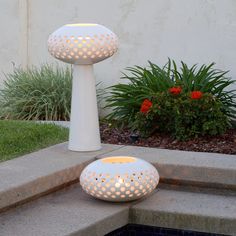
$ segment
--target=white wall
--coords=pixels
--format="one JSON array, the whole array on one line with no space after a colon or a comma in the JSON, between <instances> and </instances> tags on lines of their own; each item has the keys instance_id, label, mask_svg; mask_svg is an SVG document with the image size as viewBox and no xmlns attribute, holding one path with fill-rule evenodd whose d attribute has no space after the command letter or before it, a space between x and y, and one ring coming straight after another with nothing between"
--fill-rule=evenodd
<instances>
[{"instance_id":1,"label":"white wall","mask_svg":"<svg viewBox=\"0 0 236 236\"><path fill-rule=\"evenodd\" d=\"M15 62L20 63L18 51L19 43L18 45L19 36L18 38L19 32L19 7L17 1L14 1L0 0L0 30L1 34L0 39L0 73L10 71L12 68L12 62ZM1 84L1 78L0 80L0 86Z\"/></svg>"},{"instance_id":2,"label":"white wall","mask_svg":"<svg viewBox=\"0 0 236 236\"><path fill-rule=\"evenodd\" d=\"M2 33L0 40L0 71L9 72L12 67L11 62L13 61L18 65L36 64L56 61L48 53L46 44L48 35L62 25L71 22L78 22L99 23L105 25L116 33L120 40L119 52L110 59L95 65L95 72L98 81L103 81L105 86L116 83L125 67L136 65L146 65L148 59L163 66L169 56L178 61L182 60L190 64L216 62L219 69L230 70L230 76L236 80L236 0L230 0L109 0L5 0L0 0L0 29Z\"/></svg>"}]
</instances>

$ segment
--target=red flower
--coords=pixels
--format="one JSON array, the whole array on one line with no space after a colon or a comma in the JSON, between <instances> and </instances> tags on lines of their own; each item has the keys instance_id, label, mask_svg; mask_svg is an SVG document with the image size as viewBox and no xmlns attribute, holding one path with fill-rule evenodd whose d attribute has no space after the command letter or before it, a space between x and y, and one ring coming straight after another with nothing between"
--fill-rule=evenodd
<instances>
[{"instance_id":1,"label":"red flower","mask_svg":"<svg viewBox=\"0 0 236 236\"><path fill-rule=\"evenodd\" d=\"M203 93L200 91L192 91L190 95L191 98L194 99L200 99L202 97Z\"/></svg>"},{"instance_id":2,"label":"red flower","mask_svg":"<svg viewBox=\"0 0 236 236\"><path fill-rule=\"evenodd\" d=\"M145 99L141 105L140 112L145 113L147 113L152 106L152 102L148 99Z\"/></svg>"},{"instance_id":3,"label":"red flower","mask_svg":"<svg viewBox=\"0 0 236 236\"><path fill-rule=\"evenodd\" d=\"M181 93L182 89L181 87L173 87L169 89L169 92L174 95L177 95Z\"/></svg>"}]
</instances>

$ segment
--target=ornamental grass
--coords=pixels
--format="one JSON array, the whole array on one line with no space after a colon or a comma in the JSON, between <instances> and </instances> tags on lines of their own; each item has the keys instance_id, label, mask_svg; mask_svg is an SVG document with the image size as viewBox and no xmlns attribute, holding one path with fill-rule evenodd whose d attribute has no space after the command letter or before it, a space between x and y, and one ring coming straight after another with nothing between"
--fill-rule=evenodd
<instances>
[{"instance_id":1,"label":"ornamental grass","mask_svg":"<svg viewBox=\"0 0 236 236\"><path fill-rule=\"evenodd\" d=\"M27 120L53 120L55 121L62 120L66 121L70 119L72 80L72 73L70 68L64 68L47 64L43 64L39 67L33 66L27 69L19 68L15 68L13 72L5 75L4 87L0 91L0 118L4 119ZM98 102L102 101L103 90L100 82L97 85L97 94Z\"/></svg>"}]
</instances>

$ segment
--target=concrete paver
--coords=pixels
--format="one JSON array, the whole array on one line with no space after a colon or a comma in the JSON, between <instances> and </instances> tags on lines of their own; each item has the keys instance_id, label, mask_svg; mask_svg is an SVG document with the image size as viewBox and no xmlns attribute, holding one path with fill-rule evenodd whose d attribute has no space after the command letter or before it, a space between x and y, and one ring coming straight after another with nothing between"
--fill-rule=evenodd
<instances>
[{"instance_id":1,"label":"concrete paver","mask_svg":"<svg viewBox=\"0 0 236 236\"><path fill-rule=\"evenodd\" d=\"M146 200L131 207L130 214L130 220L132 223L162 227L181 229L203 232L207 232L230 235L236 235L236 196L224 196L220 195L181 191L159 189L155 194L146 199Z\"/></svg>"},{"instance_id":2,"label":"concrete paver","mask_svg":"<svg viewBox=\"0 0 236 236\"><path fill-rule=\"evenodd\" d=\"M158 189L150 196L145 199L134 202L126 203L113 203L97 200L84 193L78 184L58 192L18 207L0 215L0 235L9 236L39 236L54 235L59 236L64 235L93 236L100 236L112 231L129 223L181 229L230 235L235 235L236 229L236 197L180 191L172 190Z\"/></svg>"},{"instance_id":3,"label":"concrete paver","mask_svg":"<svg viewBox=\"0 0 236 236\"><path fill-rule=\"evenodd\" d=\"M104 144L101 150L94 152L72 152L67 149L67 143L62 143L18 158L4 162L0 164L0 210L4 208L47 191L54 188L79 179L80 174L84 167L94 160L97 155L107 153L121 147L117 145Z\"/></svg>"},{"instance_id":4,"label":"concrete paver","mask_svg":"<svg viewBox=\"0 0 236 236\"><path fill-rule=\"evenodd\" d=\"M129 210L128 204L108 203L95 199L84 193L78 185L74 186L26 204L11 210L0 215L0 235L5 236L56 236L69 235L92 236L103 235L128 223L128 214Z\"/></svg>"},{"instance_id":5,"label":"concrete paver","mask_svg":"<svg viewBox=\"0 0 236 236\"><path fill-rule=\"evenodd\" d=\"M122 155L135 156L151 162L158 169L162 183L180 184L178 189L159 189L150 197L141 201L124 204L108 203L94 199L82 192L78 184L31 202L4 212L0 216L0 235L6 236L49 235L102 235L125 225L129 222L163 227L193 230L207 232L236 235L236 198L234 193L230 196L225 194L224 189L229 190L236 193L236 156L211 153L202 153L139 147L104 144L101 150L94 152L72 152L67 149L67 143L63 143L0 164L0 210L29 199L33 197L79 179L80 174L84 167L92 161L102 157ZM211 191L207 193L202 192L190 192L184 187L189 185L202 186L215 189L222 190L222 195L215 194Z\"/></svg>"},{"instance_id":6,"label":"concrete paver","mask_svg":"<svg viewBox=\"0 0 236 236\"><path fill-rule=\"evenodd\" d=\"M124 146L124 147L113 151L108 154L114 156L125 155L134 156L145 160L153 164L157 169L161 177L162 182L172 183L176 184L182 182L183 184L203 186L206 187L231 189L236 190L236 155L231 155L211 153L195 152L172 150L153 148L140 147L130 146ZM101 154L97 158L101 158L108 155Z\"/></svg>"}]
</instances>

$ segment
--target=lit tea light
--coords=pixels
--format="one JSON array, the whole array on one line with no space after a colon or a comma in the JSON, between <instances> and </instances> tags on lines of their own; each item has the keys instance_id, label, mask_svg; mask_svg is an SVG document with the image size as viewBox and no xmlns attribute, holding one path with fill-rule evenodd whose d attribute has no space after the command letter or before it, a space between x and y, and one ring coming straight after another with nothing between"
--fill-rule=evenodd
<instances>
[{"instance_id":1,"label":"lit tea light","mask_svg":"<svg viewBox=\"0 0 236 236\"><path fill-rule=\"evenodd\" d=\"M141 159L133 157L123 156L118 156L114 157L109 157L98 160L93 162L86 167L81 174L80 178L80 182L83 189L89 194L96 198L108 201L118 202L129 201L135 200L143 197L151 193L156 187L159 181L159 176L158 172L154 166L147 162Z\"/></svg>"}]
</instances>

